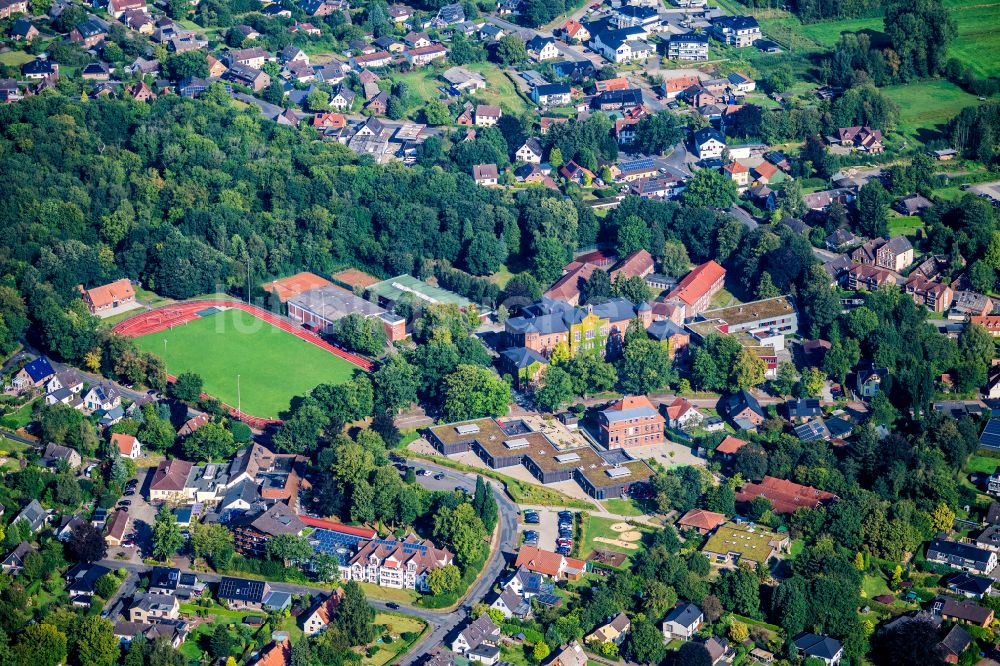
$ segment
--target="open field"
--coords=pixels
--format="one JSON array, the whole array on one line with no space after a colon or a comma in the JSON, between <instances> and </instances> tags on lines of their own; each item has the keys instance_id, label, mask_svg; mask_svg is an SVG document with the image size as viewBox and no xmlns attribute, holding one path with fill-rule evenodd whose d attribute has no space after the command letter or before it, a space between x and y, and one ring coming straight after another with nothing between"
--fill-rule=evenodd
<instances>
[{"instance_id":1,"label":"open field","mask_svg":"<svg viewBox=\"0 0 1000 666\"><path fill-rule=\"evenodd\" d=\"M416 637L411 641L405 641L400 638L401 634L408 633L417 636L421 635L427 627L426 623L419 619L399 614L379 612L375 617L375 624L387 626L387 632L393 636L392 643L378 642L374 645L378 648L371 657L366 656L362 659L361 663L367 666L383 666L404 653L415 643ZM384 636L378 640L384 641Z\"/></svg>"},{"instance_id":2,"label":"open field","mask_svg":"<svg viewBox=\"0 0 1000 666\"><path fill-rule=\"evenodd\" d=\"M307 393L320 383L340 383L349 380L356 368L348 362L273 326L244 311L232 309L166 330L135 338L139 348L165 358L167 373L196 372L204 379L204 391L233 406L239 402L242 410L254 416L273 418L289 408L291 399ZM239 396L236 388L239 377Z\"/></svg>"},{"instance_id":3,"label":"open field","mask_svg":"<svg viewBox=\"0 0 1000 666\"><path fill-rule=\"evenodd\" d=\"M487 87L472 96L474 103L493 104L501 106L505 112L523 113L529 105L518 94L514 84L496 65L489 63L472 63L465 66L469 70L482 74L487 82ZM406 82L414 98L421 100L421 104L412 110L419 115L419 110L425 102L443 98L439 88L447 85L440 77L440 72L430 68L423 68L401 75L394 75L390 78Z\"/></svg>"},{"instance_id":4,"label":"open field","mask_svg":"<svg viewBox=\"0 0 1000 666\"><path fill-rule=\"evenodd\" d=\"M0 53L0 64L17 67L36 59L31 55L22 51L12 50L4 53Z\"/></svg>"},{"instance_id":5,"label":"open field","mask_svg":"<svg viewBox=\"0 0 1000 666\"><path fill-rule=\"evenodd\" d=\"M888 221L888 229L890 236L905 235L903 236L915 237L918 230L924 230L924 225L923 221L920 217L914 216L891 215Z\"/></svg>"},{"instance_id":6,"label":"open field","mask_svg":"<svg viewBox=\"0 0 1000 666\"><path fill-rule=\"evenodd\" d=\"M957 86L945 80L930 80L882 88L883 92L896 102L900 108L899 133L910 139L923 142L940 137L948 122L964 108L980 103L976 97L962 90Z\"/></svg>"},{"instance_id":7,"label":"open field","mask_svg":"<svg viewBox=\"0 0 1000 666\"><path fill-rule=\"evenodd\" d=\"M956 58L971 67L978 76L1000 76L1000 61L994 56L1000 48L1000 32L997 28L1000 24L1000 2L992 2L980 0L943 0L943 5L950 11L956 22L958 30L957 37L949 48L948 55Z\"/></svg>"}]
</instances>

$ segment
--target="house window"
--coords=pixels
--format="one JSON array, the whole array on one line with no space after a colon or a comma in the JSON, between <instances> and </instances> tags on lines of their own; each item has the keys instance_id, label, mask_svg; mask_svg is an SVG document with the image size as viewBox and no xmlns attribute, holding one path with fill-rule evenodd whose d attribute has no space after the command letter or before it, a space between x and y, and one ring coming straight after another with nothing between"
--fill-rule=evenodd
<instances>
[{"instance_id":1,"label":"house window","mask_svg":"<svg viewBox=\"0 0 1000 666\"><path fill-rule=\"evenodd\" d=\"M595 331L592 329L586 331L586 339L590 340L594 339L595 335Z\"/></svg>"}]
</instances>

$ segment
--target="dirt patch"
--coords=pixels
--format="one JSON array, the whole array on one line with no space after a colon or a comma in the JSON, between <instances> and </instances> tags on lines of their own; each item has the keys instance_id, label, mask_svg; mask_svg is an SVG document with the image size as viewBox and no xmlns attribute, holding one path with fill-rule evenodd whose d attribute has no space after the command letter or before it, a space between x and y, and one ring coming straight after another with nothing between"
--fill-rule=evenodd
<instances>
[{"instance_id":1,"label":"dirt patch","mask_svg":"<svg viewBox=\"0 0 1000 666\"><path fill-rule=\"evenodd\" d=\"M620 533L624 533L629 531L633 528L627 523L623 522L619 522L614 524L609 527L613 532Z\"/></svg>"},{"instance_id":2,"label":"dirt patch","mask_svg":"<svg viewBox=\"0 0 1000 666\"><path fill-rule=\"evenodd\" d=\"M620 540L631 543L641 541L642 537L641 532L635 530L631 530L620 535Z\"/></svg>"},{"instance_id":3,"label":"dirt patch","mask_svg":"<svg viewBox=\"0 0 1000 666\"><path fill-rule=\"evenodd\" d=\"M594 537L593 541L601 543L615 546L629 550L634 550L638 549L638 544L634 542L628 542L616 539L611 539L603 537Z\"/></svg>"}]
</instances>

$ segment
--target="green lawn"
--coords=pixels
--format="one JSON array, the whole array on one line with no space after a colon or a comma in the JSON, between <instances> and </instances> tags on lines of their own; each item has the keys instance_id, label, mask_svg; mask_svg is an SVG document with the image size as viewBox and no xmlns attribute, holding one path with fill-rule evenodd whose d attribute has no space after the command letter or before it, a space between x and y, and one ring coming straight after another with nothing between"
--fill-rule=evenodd
<instances>
[{"instance_id":1,"label":"green lawn","mask_svg":"<svg viewBox=\"0 0 1000 666\"><path fill-rule=\"evenodd\" d=\"M608 512L618 515L631 517L645 515L649 512L646 502L629 498L631 499L611 499L603 502Z\"/></svg>"},{"instance_id":2,"label":"green lawn","mask_svg":"<svg viewBox=\"0 0 1000 666\"><path fill-rule=\"evenodd\" d=\"M5 53L0 54L0 64L9 66L18 67L35 59L35 57L22 51L11 50Z\"/></svg>"},{"instance_id":3,"label":"green lawn","mask_svg":"<svg viewBox=\"0 0 1000 666\"><path fill-rule=\"evenodd\" d=\"M390 643L376 642L378 649L371 657L366 656L362 660L362 664L373 666L383 666L408 651L415 641L407 642L398 638L404 633L408 632L419 636L426 630L427 625L424 621L417 618L400 614L379 612L375 615L375 625L385 625L388 633L392 635L394 640Z\"/></svg>"},{"instance_id":4,"label":"green lawn","mask_svg":"<svg viewBox=\"0 0 1000 666\"><path fill-rule=\"evenodd\" d=\"M881 90L900 106L900 118L898 130L904 136L922 143L940 136L948 122L965 107L981 103L976 97L962 90L957 86L945 80L931 80L886 87Z\"/></svg>"},{"instance_id":5,"label":"green lawn","mask_svg":"<svg viewBox=\"0 0 1000 666\"><path fill-rule=\"evenodd\" d=\"M374 584L365 582L359 583L367 597L373 598L385 601L408 604L412 605L421 595L414 591L390 588L378 586Z\"/></svg>"},{"instance_id":6,"label":"green lawn","mask_svg":"<svg viewBox=\"0 0 1000 666\"><path fill-rule=\"evenodd\" d=\"M268 324L241 310L231 309L175 328L136 338L139 348L165 358L167 373L196 372L203 378L206 392L233 406L237 406L237 377L239 381L241 409L251 415L272 418L287 410L293 397L303 395L321 383L337 384L349 380L357 368L339 357Z\"/></svg>"},{"instance_id":7,"label":"green lawn","mask_svg":"<svg viewBox=\"0 0 1000 666\"><path fill-rule=\"evenodd\" d=\"M888 221L888 231L890 236L904 235L912 237L916 236L917 230L924 230L924 222L919 216L911 216L891 215Z\"/></svg>"},{"instance_id":8,"label":"green lawn","mask_svg":"<svg viewBox=\"0 0 1000 666\"><path fill-rule=\"evenodd\" d=\"M951 13L957 24L957 37L949 47L948 56L957 58L964 63L970 65L978 76L1000 76L1000 60L988 54L995 54L1000 47L1000 32L997 28L1000 24L1000 3L977 0L943 0L943 4Z\"/></svg>"}]
</instances>

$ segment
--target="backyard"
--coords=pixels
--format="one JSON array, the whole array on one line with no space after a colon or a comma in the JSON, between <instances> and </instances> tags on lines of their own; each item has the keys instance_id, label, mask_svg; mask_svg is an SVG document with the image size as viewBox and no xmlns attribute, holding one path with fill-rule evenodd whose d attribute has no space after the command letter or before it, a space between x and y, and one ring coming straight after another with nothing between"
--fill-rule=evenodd
<instances>
[{"instance_id":1,"label":"backyard","mask_svg":"<svg viewBox=\"0 0 1000 666\"><path fill-rule=\"evenodd\" d=\"M421 619L394 613L381 612L376 614L375 624L386 626L386 634L393 636L391 642L385 642L385 635L381 636L374 645L378 648L371 656L367 656L362 659L362 664L373 666L383 666L404 654L411 648L427 629L427 624ZM408 634L407 640L402 639L403 634Z\"/></svg>"},{"instance_id":2,"label":"backyard","mask_svg":"<svg viewBox=\"0 0 1000 666\"><path fill-rule=\"evenodd\" d=\"M205 392L254 416L272 418L289 409L292 398L305 394L321 383L337 384L349 380L357 368L349 362L273 326L242 310L230 309L211 316L206 316L176 327L136 338L138 348L164 358L168 373L195 372L203 378Z\"/></svg>"}]
</instances>

